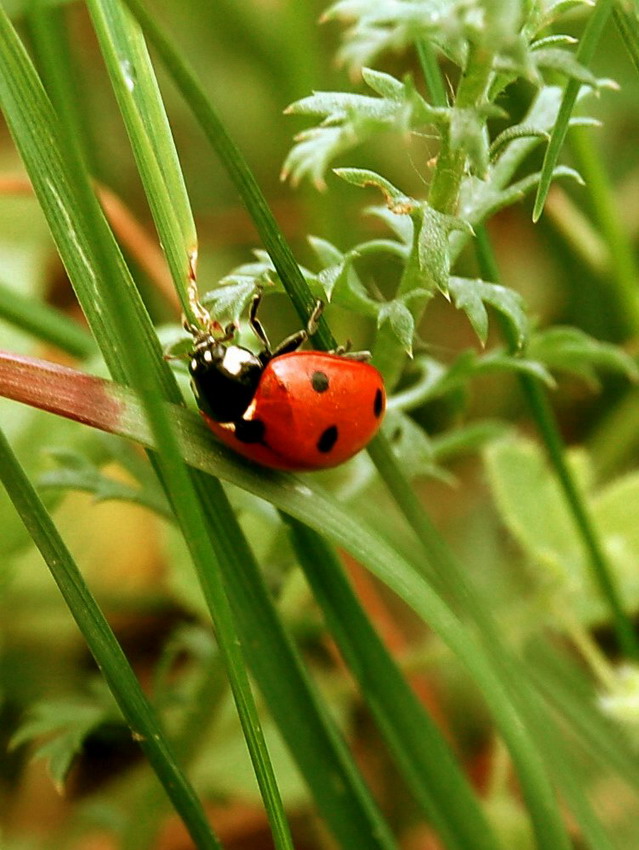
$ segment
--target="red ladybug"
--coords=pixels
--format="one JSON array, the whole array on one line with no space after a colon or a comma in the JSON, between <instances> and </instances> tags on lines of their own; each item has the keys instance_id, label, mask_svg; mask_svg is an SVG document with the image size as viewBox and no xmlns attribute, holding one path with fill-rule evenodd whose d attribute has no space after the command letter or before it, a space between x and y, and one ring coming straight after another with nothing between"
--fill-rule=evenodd
<instances>
[{"instance_id":1,"label":"red ladybug","mask_svg":"<svg viewBox=\"0 0 639 850\"><path fill-rule=\"evenodd\" d=\"M368 443L379 429L385 408L385 391L381 373L362 360L369 355L297 350L315 330L323 305L319 301L307 328L286 339L273 352L257 315L260 298L259 294L252 303L249 321L252 329L265 348L257 355L245 348L230 344L236 329L230 325L222 339L216 339L210 331L191 327L195 344L190 356L189 369L198 406L207 424L220 440L240 454L270 468L302 471L329 468L348 460Z\"/></svg>"}]
</instances>

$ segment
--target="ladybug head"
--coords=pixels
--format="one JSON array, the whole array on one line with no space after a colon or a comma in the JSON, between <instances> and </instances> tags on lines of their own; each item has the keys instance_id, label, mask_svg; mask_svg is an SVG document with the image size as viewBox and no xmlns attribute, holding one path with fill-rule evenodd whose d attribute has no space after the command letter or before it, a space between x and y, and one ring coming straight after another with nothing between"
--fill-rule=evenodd
<instances>
[{"instance_id":1,"label":"ladybug head","mask_svg":"<svg viewBox=\"0 0 639 850\"><path fill-rule=\"evenodd\" d=\"M240 418L249 406L257 388L264 366L260 358L247 349L236 345L225 345L223 341L217 340L208 333L197 339L189 361L189 370L198 405L209 417L218 422L232 422Z\"/></svg>"}]
</instances>

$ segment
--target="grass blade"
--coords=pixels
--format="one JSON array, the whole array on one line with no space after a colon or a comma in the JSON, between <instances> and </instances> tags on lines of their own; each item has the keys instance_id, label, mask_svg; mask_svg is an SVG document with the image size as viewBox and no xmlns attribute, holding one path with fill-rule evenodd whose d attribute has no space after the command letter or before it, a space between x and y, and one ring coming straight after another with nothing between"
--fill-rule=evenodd
<instances>
[{"instance_id":1,"label":"grass blade","mask_svg":"<svg viewBox=\"0 0 639 850\"><path fill-rule=\"evenodd\" d=\"M96 346L89 333L77 323L56 309L32 297L26 297L15 290L0 283L0 315L3 319L12 323L17 327L33 335L38 339L52 344L71 355L83 359L88 357L96 352Z\"/></svg>"},{"instance_id":2,"label":"grass blade","mask_svg":"<svg viewBox=\"0 0 639 850\"><path fill-rule=\"evenodd\" d=\"M126 290L133 310L140 319L147 315L100 207L87 181L82 179L84 170L74 145L68 141L27 55L4 11L0 9L0 52L4 60L0 65L0 105L24 162L60 255L92 331L99 340L103 355L111 373L116 379L127 382L123 355L113 323L108 301L110 288L122 287ZM156 375L168 397L175 401L179 399L173 380L161 358L161 351L155 334L146 333L141 349L155 359ZM110 280L111 287L100 286L102 279Z\"/></svg>"},{"instance_id":3,"label":"grass blade","mask_svg":"<svg viewBox=\"0 0 639 850\"><path fill-rule=\"evenodd\" d=\"M572 77L566 85L559 112L545 153L533 210L533 221L536 222L541 216L558 158L568 130L570 120L582 83ZM605 24L613 8L614 0L599 0L593 10L582 37L576 55L576 60L583 65L587 66L591 60Z\"/></svg>"},{"instance_id":4,"label":"grass blade","mask_svg":"<svg viewBox=\"0 0 639 850\"><path fill-rule=\"evenodd\" d=\"M451 850L480 850L498 847L496 839L483 815L473 791L436 726L422 707L368 620L347 579L334 549L319 535L295 520L289 519L292 537L299 560L316 599L324 612L330 630L349 668L359 684L362 696L370 708L384 738L411 791L440 835L445 847Z\"/></svg>"},{"instance_id":5,"label":"grass blade","mask_svg":"<svg viewBox=\"0 0 639 850\"><path fill-rule=\"evenodd\" d=\"M0 476L9 495L47 564L116 700L134 736L141 746L198 848L214 848L218 850L221 846L211 830L201 805L188 781L181 771L152 710L114 635L91 594L48 513L23 471L2 431L0 431Z\"/></svg>"},{"instance_id":6,"label":"grass blade","mask_svg":"<svg viewBox=\"0 0 639 850\"><path fill-rule=\"evenodd\" d=\"M617 28L620 34L637 72L639 72L639 34L637 28L638 19L637 21L636 11L634 17L623 9L620 3L616 3L613 12L613 17Z\"/></svg>"},{"instance_id":7,"label":"grass blade","mask_svg":"<svg viewBox=\"0 0 639 850\"><path fill-rule=\"evenodd\" d=\"M88 5L117 100L125 123L136 161L176 288L181 298L184 312L194 320L187 292L188 283L194 277L197 254L197 236L188 198L174 143L144 39L137 23L117 0L89 0Z\"/></svg>"},{"instance_id":8,"label":"grass blade","mask_svg":"<svg viewBox=\"0 0 639 850\"><path fill-rule=\"evenodd\" d=\"M239 531L237 520L215 475L208 448L202 443L202 471L195 479L206 510L210 537L221 546L226 558L220 559L247 655L257 682L281 731L311 790L320 812L342 845L350 850L395 850L395 843L340 736L311 685L293 645L276 613L253 555ZM153 439L149 427L131 391L64 367L15 355L0 355L0 394L117 433L119 426L129 435L136 434L143 445L153 446ZM198 431L199 418L179 408L171 408L178 423L184 416ZM237 459L232 453L222 449L229 459L231 468ZM209 433L204 427L201 436L207 443ZM291 722L291 718L303 718L303 722ZM261 477L252 469L254 479Z\"/></svg>"},{"instance_id":9,"label":"grass blade","mask_svg":"<svg viewBox=\"0 0 639 850\"><path fill-rule=\"evenodd\" d=\"M227 133L219 117L206 96L195 75L184 59L172 46L169 40L158 26L155 19L138 0L126 0L127 5L137 19L190 107L231 178L254 223L302 322L306 323L315 305L315 301L261 191L243 156ZM333 349L337 346L325 320L320 318L318 329L313 338L314 344L321 348Z\"/></svg>"}]
</instances>

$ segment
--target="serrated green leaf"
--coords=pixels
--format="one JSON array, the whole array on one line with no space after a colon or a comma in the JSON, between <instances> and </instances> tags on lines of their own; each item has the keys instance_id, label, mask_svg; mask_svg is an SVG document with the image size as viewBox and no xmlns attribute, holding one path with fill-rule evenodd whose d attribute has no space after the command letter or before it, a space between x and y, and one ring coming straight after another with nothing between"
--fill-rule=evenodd
<instances>
[{"instance_id":1,"label":"serrated green leaf","mask_svg":"<svg viewBox=\"0 0 639 850\"><path fill-rule=\"evenodd\" d=\"M472 227L460 218L443 214L426 204L422 203L416 208L412 217L419 229L417 236L418 244L417 254L419 269L424 277L424 284L433 283L444 295L448 296L449 275L451 264L451 258L449 236L453 231L460 231L472 235Z\"/></svg>"},{"instance_id":2,"label":"serrated green leaf","mask_svg":"<svg viewBox=\"0 0 639 850\"><path fill-rule=\"evenodd\" d=\"M320 91L294 102L285 110L286 114L324 116L323 126L333 126L348 119L353 120L353 114L359 119L367 119L371 121L384 123L394 121L397 115L397 105L395 101L383 98L344 92L338 92Z\"/></svg>"},{"instance_id":3,"label":"serrated green leaf","mask_svg":"<svg viewBox=\"0 0 639 850\"><path fill-rule=\"evenodd\" d=\"M182 331L176 331L174 335L175 338L164 347L164 355L166 359L175 360L186 359L189 355L193 348L193 336Z\"/></svg>"},{"instance_id":4,"label":"serrated green leaf","mask_svg":"<svg viewBox=\"0 0 639 850\"><path fill-rule=\"evenodd\" d=\"M322 287L327 300L330 302L335 288L341 282L347 282L349 273L349 265L345 258L343 261L334 265L323 269L318 273L317 278Z\"/></svg>"},{"instance_id":5,"label":"serrated green leaf","mask_svg":"<svg viewBox=\"0 0 639 850\"><path fill-rule=\"evenodd\" d=\"M238 325L243 314L259 289L262 276L243 275L238 273L227 276L220 286L203 294L200 300L203 305L220 324L224 326L230 323Z\"/></svg>"},{"instance_id":6,"label":"serrated green leaf","mask_svg":"<svg viewBox=\"0 0 639 850\"><path fill-rule=\"evenodd\" d=\"M404 214L409 215L420 206L420 202L408 196L396 187L388 180L375 172L367 169L352 168L333 169L335 174L349 183L358 187L373 187L379 189L385 197L387 205L391 211L397 214Z\"/></svg>"},{"instance_id":7,"label":"serrated green leaf","mask_svg":"<svg viewBox=\"0 0 639 850\"><path fill-rule=\"evenodd\" d=\"M391 231L395 233L404 246L410 249L413 242L414 224L410 217L399 215L391 211L385 206L371 206L366 209L366 213L380 219Z\"/></svg>"},{"instance_id":8,"label":"serrated green leaf","mask_svg":"<svg viewBox=\"0 0 639 850\"><path fill-rule=\"evenodd\" d=\"M368 86L380 95L391 100L400 100L403 98L405 91L404 85L392 75L375 70L371 68L362 68L362 76Z\"/></svg>"},{"instance_id":9,"label":"serrated green leaf","mask_svg":"<svg viewBox=\"0 0 639 850\"><path fill-rule=\"evenodd\" d=\"M282 180L290 179L294 186L298 185L302 179L307 178L319 189L324 189L326 185L324 176L329 167L331 161L341 152L350 148L353 144L352 134L346 129L342 127L321 127L311 129L299 134L295 138L296 143L290 151L283 164L280 176Z\"/></svg>"},{"instance_id":10,"label":"serrated green leaf","mask_svg":"<svg viewBox=\"0 0 639 850\"><path fill-rule=\"evenodd\" d=\"M504 286L490 283L477 279L469 279L451 276L449 283L450 292L457 308L465 311L482 344L486 343L488 331L488 317L484 304L488 304L497 311L508 321L516 338L518 348L525 344L529 331L529 322L522 297L515 291Z\"/></svg>"},{"instance_id":11,"label":"serrated green leaf","mask_svg":"<svg viewBox=\"0 0 639 850\"><path fill-rule=\"evenodd\" d=\"M324 267L336 265L343 261L345 254L328 240L324 238L311 235L307 238L314 252Z\"/></svg>"},{"instance_id":12,"label":"serrated green leaf","mask_svg":"<svg viewBox=\"0 0 639 850\"><path fill-rule=\"evenodd\" d=\"M396 410L388 417L384 425L384 431L387 435L391 443L393 451L409 480L422 475L444 477L444 470L437 470L433 452L432 442L424 430L413 421L410 417Z\"/></svg>"},{"instance_id":13,"label":"serrated green leaf","mask_svg":"<svg viewBox=\"0 0 639 850\"><path fill-rule=\"evenodd\" d=\"M595 89L611 85L609 80L599 79L587 68L578 62L573 54L567 51L551 47L544 47L533 51L531 55L533 62L540 68L551 69L563 73L566 77L574 79Z\"/></svg>"},{"instance_id":14,"label":"serrated green leaf","mask_svg":"<svg viewBox=\"0 0 639 850\"><path fill-rule=\"evenodd\" d=\"M532 126L528 126L524 124L517 124L509 127L497 136L490 145L489 153L492 160L502 147L512 140L524 138L537 137L542 140L547 140L549 136L548 132Z\"/></svg>"},{"instance_id":15,"label":"serrated green leaf","mask_svg":"<svg viewBox=\"0 0 639 850\"><path fill-rule=\"evenodd\" d=\"M530 46L531 50L535 50L546 47L559 45L570 46L577 44L578 40L573 37L566 34L555 34L532 41Z\"/></svg>"},{"instance_id":16,"label":"serrated green leaf","mask_svg":"<svg viewBox=\"0 0 639 850\"><path fill-rule=\"evenodd\" d=\"M34 752L34 758L46 759L48 771L56 788L61 791L74 759L79 753L87 737L106 722L120 722L124 725L113 701L104 687L95 687L93 697L88 697L81 700L51 700L36 705L11 739L11 747L16 747L46 736L47 740L37 746Z\"/></svg>"},{"instance_id":17,"label":"serrated green leaf","mask_svg":"<svg viewBox=\"0 0 639 850\"><path fill-rule=\"evenodd\" d=\"M325 173L330 161L339 154L361 143L373 135L391 129L401 132L422 131L425 125L446 123L449 118L447 109L432 106L418 93L409 77L403 82L385 73L366 68L362 73L366 83L382 97L375 97L353 93L321 91L292 103L285 113L322 117L322 124L296 135L295 144L287 156L282 169L283 180L289 177L295 182L306 176L312 178L316 185L323 187Z\"/></svg>"},{"instance_id":18,"label":"serrated green leaf","mask_svg":"<svg viewBox=\"0 0 639 850\"><path fill-rule=\"evenodd\" d=\"M639 380L639 370L634 359L618 346L597 340L576 327L568 326L555 326L533 334L527 347L527 356L544 363L548 368L568 372L578 376L593 384L597 384L596 368L623 373L634 382Z\"/></svg>"},{"instance_id":19,"label":"serrated green leaf","mask_svg":"<svg viewBox=\"0 0 639 850\"><path fill-rule=\"evenodd\" d=\"M58 460L59 467L41 474L37 482L42 490L74 490L92 494L96 502L112 500L125 501L144 506L161 516L173 520L174 516L162 491L152 478L145 486L135 486L107 475L86 457L79 454L55 450L50 453Z\"/></svg>"},{"instance_id":20,"label":"serrated green leaf","mask_svg":"<svg viewBox=\"0 0 639 850\"><path fill-rule=\"evenodd\" d=\"M415 325L414 319L411 312L402 301L397 299L382 305L379 309L377 323L379 327L387 323L403 348L408 354L412 354L412 348Z\"/></svg>"}]
</instances>

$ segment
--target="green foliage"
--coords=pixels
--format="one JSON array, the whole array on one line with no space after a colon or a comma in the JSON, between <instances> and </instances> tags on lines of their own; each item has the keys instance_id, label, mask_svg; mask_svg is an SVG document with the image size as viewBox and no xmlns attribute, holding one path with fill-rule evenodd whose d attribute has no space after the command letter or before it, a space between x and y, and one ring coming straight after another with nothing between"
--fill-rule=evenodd
<instances>
[{"instance_id":1,"label":"green foliage","mask_svg":"<svg viewBox=\"0 0 639 850\"><path fill-rule=\"evenodd\" d=\"M72 645L62 666L79 687L63 688L29 654L55 655L54 641L26 653L21 687L9 675L26 609L42 614L38 634L54 634L49 613L54 587L24 601L34 559L3 496L3 551L11 566L0 579L0 617L10 624L0 649L0 694L9 713L26 706L13 737L18 760L26 749L45 759L59 788L86 741L112 723L132 729L198 847L217 846L201 804L221 797L264 802L276 847L292 847L285 812L323 818L336 847L393 850L418 819L445 850L490 850L522 844L544 850L632 848L637 836L634 807L627 845L602 802L602 777L624 783L635 801L639 779L623 734L635 738L637 641L629 616L638 614L639 476L629 469L612 481L599 480L597 451L566 451L547 393L554 392L561 417L576 394L604 390L607 404L639 377L635 359L614 314L623 311L628 334L639 328L634 245L611 210L618 201L582 139L596 126L626 154L604 163L615 176L631 167L604 73L624 78L615 55L594 56L614 5L573 0L341 0L327 9L323 20L348 23L337 55L353 74L347 91L321 77L329 66L304 4L278 4L263 20L255 3L198 9L198 28L187 27L178 3L161 11L177 22L170 38L137 0L89 0L88 10L106 68L85 74L92 97L81 97L73 68L87 46L76 42L69 10L15 3L10 12L27 16L34 62L3 13L0 102L92 336L43 301L41 289L0 288L0 316L28 334L27 354L40 339L86 361L98 347L116 385L71 373L58 384L56 412L73 417L83 388L96 403L81 420L120 436L76 442L71 428L46 430L31 411L7 420L8 432L53 511L67 490L88 493L76 519L92 531L97 502L135 503L160 517L149 557L159 571L130 597L117 581L96 594L114 623L159 615L193 626L136 661L154 684L151 706L63 540L6 447L0 453L0 472L122 710L123 721L108 690L92 691ZM390 400L382 433L363 455L338 470L302 477L257 468L216 443L192 408L183 363L170 370L167 359L184 359L193 343L182 322L150 293L133 243L123 256L93 192L87 165L118 186L137 211L149 207L183 313L189 324L236 325L240 344L256 347L244 317L256 292L264 293L268 333L275 341L291 330L276 308L289 296L303 324L318 297L328 305L312 346L329 350L352 336L385 375ZM230 128L238 115L248 155L268 187L285 144L286 122L265 124L289 100L288 115L317 123L295 136L281 176L331 190L321 199L304 195L307 219L289 197L280 209L306 265L298 265L250 169L187 62L191 55L203 65ZM99 791L101 802L116 807L125 850L153 847L167 806L136 772L127 771L120 786ZM388 652L343 569L342 552L374 575L407 627L391 631ZM514 207L537 189L536 217L552 183L563 177L559 198L588 209L592 226L548 240L557 207L551 194L545 232L533 234ZM195 225L237 203L225 188L227 175L247 208L263 244L247 262L250 236L235 250L229 230ZM223 164L220 173L167 90L168 121L153 64L157 54ZM627 664L613 668L588 634L593 625L611 629ZM638 52L631 14L617 4L613 17L634 62ZM580 395L579 435L616 439L586 407ZM351 752L354 741L385 796L380 807ZM490 769L479 794L468 772L475 746ZM72 816L52 840L65 847L84 826ZM108 145L120 120L130 140L122 156ZM565 164L558 161L565 133L579 127ZM347 679L326 648L335 642L353 679ZM423 506L434 508L453 545L437 532ZM108 76L120 113L100 100ZM28 360L36 400L44 371ZM11 370L11 354L0 359L0 386ZM95 120L95 151L80 135ZM113 569L129 568L128 553L116 552ZM446 724L444 735L425 707L433 705ZM484 464L492 501L481 484L477 456ZM631 457L639 441L631 436L619 450ZM557 633L579 658L553 647ZM253 76L244 76L237 62L251 59ZM217 51L208 42L214 29L223 33ZM358 590L376 612L375 593ZM581 242L595 232L598 251Z\"/></svg>"},{"instance_id":2,"label":"green foliage","mask_svg":"<svg viewBox=\"0 0 639 850\"><path fill-rule=\"evenodd\" d=\"M486 450L487 469L492 490L504 522L533 564L536 583L547 600L548 610L546 615L556 629L573 625L565 615L568 609L581 626L592 626L606 622L606 607L592 581L582 543L559 487L538 446L531 441L520 438L496 443ZM584 492L620 589L626 610L635 614L639 608L639 583L635 567L639 551L639 518L636 511L639 501L639 475L631 473L604 486L595 488L589 459L582 453L572 457L571 466L579 487Z\"/></svg>"},{"instance_id":3,"label":"green foliage","mask_svg":"<svg viewBox=\"0 0 639 850\"><path fill-rule=\"evenodd\" d=\"M61 793L74 759L81 751L86 739L105 727L119 727L126 733L126 728L111 695L103 682L94 682L90 691L84 699L50 700L33 706L28 717L13 736L11 742L13 748L44 738L44 742L37 745L33 752L33 757L47 760L48 771L55 786Z\"/></svg>"},{"instance_id":4,"label":"green foliage","mask_svg":"<svg viewBox=\"0 0 639 850\"><path fill-rule=\"evenodd\" d=\"M618 346L596 340L576 327L555 326L533 333L525 351L528 356L543 363L549 369L573 374L597 386L596 369L617 372L636 382L639 377L638 367L634 359Z\"/></svg>"}]
</instances>

